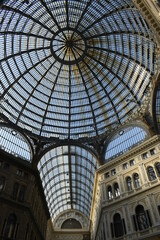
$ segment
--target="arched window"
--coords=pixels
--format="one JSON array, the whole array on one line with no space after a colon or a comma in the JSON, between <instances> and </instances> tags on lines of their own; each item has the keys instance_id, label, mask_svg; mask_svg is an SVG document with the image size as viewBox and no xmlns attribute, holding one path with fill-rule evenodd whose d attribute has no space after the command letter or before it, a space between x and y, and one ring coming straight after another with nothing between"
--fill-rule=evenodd
<instances>
[{"instance_id":1,"label":"arched window","mask_svg":"<svg viewBox=\"0 0 160 240\"><path fill-rule=\"evenodd\" d=\"M0 149L4 150L10 154L14 155L16 157L21 157L19 158L29 161L27 162L31 162L32 158L32 151L31 146L27 138L25 138L22 134L15 130L7 127L5 126L1 126L0 124ZM8 140L9 138L9 142Z\"/></svg>"},{"instance_id":2,"label":"arched window","mask_svg":"<svg viewBox=\"0 0 160 240\"><path fill-rule=\"evenodd\" d=\"M82 227L79 221L75 219L71 218L66 220L65 220L62 225L61 228L64 229L82 229Z\"/></svg>"},{"instance_id":3,"label":"arched window","mask_svg":"<svg viewBox=\"0 0 160 240\"><path fill-rule=\"evenodd\" d=\"M152 166L149 166L147 169L148 177L150 181L152 181L156 179L155 171L154 170Z\"/></svg>"},{"instance_id":4,"label":"arched window","mask_svg":"<svg viewBox=\"0 0 160 240\"><path fill-rule=\"evenodd\" d=\"M136 126L130 126L125 128L111 138L106 150L105 156L105 160L108 161L126 152L130 149L138 145L142 142L148 137L147 133L143 128Z\"/></svg>"},{"instance_id":5,"label":"arched window","mask_svg":"<svg viewBox=\"0 0 160 240\"><path fill-rule=\"evenodd\" d=\"M155 164L155 166L157 173L158 177L160 177L160 162L159 162Z\"/></svg>"},{"instance_id":6,"label":"arched window","mask_svg":"<svg viewBox=\"0 0 160 240\"><path fill-rule=\"evenodd\" d=\"M133 177L134 178L134 182L135 188L139 188L141 184L140 185L140 181L139 176L136 172Z\"/></svg>"},{"instance_id":7,"label":"arched window","mask_svg":"<svg viewBox=\"0 0 160 240\"><path fill-rule=\"evenodd\" d=\"M30 240L34 239L33 238L33 230L31 230Z\"/></svg>"},{"instance_id":8,"label":"arched window","mask_svg":"<svg viewBox=\"0 0 160 240\"><path fill-rule=\"evenodd\" d=\"M17 201L23 202L24 200L26 188L24 185L20 185L20 184L16 182L17 183L14 183L13 187L13 191L12 196L14 200L19 200Z\"/></svg>"},{"instance_id":9,"label":"arched window","mask_svg":"<svg viewBox=\"0 0 160 240\"><path fill-rule=\"evenodd\" d=\"M19 184L18 183L14 183L12 197L13 195L13 199L16 200L18 195L19 188Z\"/></svg>"},{"instance_id":10,"label":"arched window","mask_svg":"<svg viewBox=\"0 0 160 240\"><path fill-rule=\"evenodd\" d=\"M29 223L27 223L25 235L25 240L27 240L29 235Z\"/></svg>"},{"instance_id":11,"label":"arched window","mask_svg":"<svg viewBox=\"0 0 160 240\"><path fill-rule=\"evenodd\" d=\"M114 232L115 237L117 238L124 235L124 229L123 222L119 213L116 213L113 218L113 222Z\"/></svg>"},{"instance_id":12,"label":"arched window","mask_svg":"<svg viewBox=\"0 0 160 240\"><path fill-rule=\"evenodd\" d=\"M127 187L128 191L134 190L133 189L132 184L132 180L131 177L127 177L126 179Z\"/></svg>"},{"instance_id":13,"label":"arched window","mask_svg":"<svg viewBox=\"0 0 160 240\"><path fill-rule=\"evenodd\" d=\"M14 237L16 229L16 223L17 219L15 215L16 214L10 214L8 218L4 234L5 237L10 239L14 239Z\"/></svg>"},{"instance_id":14,"label":"arched window","mask_svg":"<svg viewBox=\"0 0 160 240\"><path fill-rule=\"evenodd\" d=\"M135 213L136 211L136 217L138 228L139 230L143 230L148 228L149 226L149 221L146 213L143 206L142 205L138 205L136 208Z\"/></svg>"},{"instance_id":15,"label":"arched window","mask_svg":"<svg viewBox=\"0 0 160 240\"><path fill-rule=\"evenodd\" d=\"M18 200L22 202L24 201L25 191L26 190L25 186L22 185L19 192Z\"/></svg>"},{"instance_id":16,"label":"arched window","mask_svg":"<svg viewBox=\"0 0 160 240\"><path fill-rule=\"evenodd\" d=\"M108 198L109 200L113 199L112 187L110 186L108 186L107 190Z\"/></svg>"},{"instance_id":17,"label":"arched window","mask_svg":"<svg viewBox=\"0 0 160 240\"><path fill-rule=\"evenodd\" d=\"M115 197L116 197L120 196L120 192L118 183L115 183L114 186L114 191Z\"/></svg>"},{"instance_id":18,"label":"arched window","mask_svg":"<svg viewBox=\"0 0 160 240\"><path fill-rule=\"evenodd\" d=\"M3 191L5 184L5 177L1 176L0 179L0 191Z\"/></svg>"}]
</instances>

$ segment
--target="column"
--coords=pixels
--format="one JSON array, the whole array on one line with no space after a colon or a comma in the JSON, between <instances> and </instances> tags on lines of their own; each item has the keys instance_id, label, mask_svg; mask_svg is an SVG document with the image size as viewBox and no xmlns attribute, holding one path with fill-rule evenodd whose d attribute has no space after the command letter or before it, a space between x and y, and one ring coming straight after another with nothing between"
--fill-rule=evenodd
<instances>
[{"instance_id":1,"label":"column","mask_svg":"<svg viewBox=\"0 0 160 240\"><path fill-rule=\"evenodd\" d=\"M148 178L145 168L144 163L140 163L142 164L138 164L140 165L138 166L141 178L142 185L146 185L147 184L148 186L147 182L148 184Z\"/></svg>"},{"instance_id":2,"label":"column","mask_svg":"<svg viewBox=\"0 0 160 240\"><path fill-rule=\"evenodd\" d=\"M112 221L112 220L109 215L109 213L104 214L106 215L107 231L108 230L107 236L108 236L110 237L106 240L112 239L111 232L110 224Z\"/></svg>"},{"instance_id":3,"label":"column","mask_svg":"<svg viewBox=\"0 0 160 240\"><path fill-rule=\"evenodd\" d=\"M109 231L107 221L106 213L104 213L104 229L106 237L106 239L109 239Z\"/></svg>"},{"instance_id":4,"label":"column","mask_svg":"<svg viewBox=\"0 0 160 240\"><path fill-rule=\"evenodd\" d=\"M148 206L150 211L149 212L151 219L152 224L155 226L157 221L156 220L156 216L155 207L154 209L155 206L151 203L153 203L151 199L152 199L152 198L151 194L150 194L146 196L146 200L148 200L146 202Z\"/></svg>"},{"instance_id":5,"label":"column","mask_svg":"<svg viewBox=\"0 0 160 240\"><path fill-rule=\"evenodd\" d=\"M117 180L119 185L120 193L121 195L122 193L122 196L125 191L125 187L123 177L123 175L121 174L117 176Z\"/></svg>"}]
</instances>

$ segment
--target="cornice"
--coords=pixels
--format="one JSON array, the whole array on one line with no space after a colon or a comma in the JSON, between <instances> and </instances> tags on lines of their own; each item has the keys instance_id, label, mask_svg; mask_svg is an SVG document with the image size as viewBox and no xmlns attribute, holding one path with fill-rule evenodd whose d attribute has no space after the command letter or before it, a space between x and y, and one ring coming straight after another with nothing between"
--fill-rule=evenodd
<instances>
[{"instance_id":1,"label":"cornice","mask_svg":"<svg viewBox=\"0 0 160 240\"><path fill-rule=\"evenodd\" d=\"M157 44L160 44L160 8L156 2L157 1L151 0L132 0L132 1L137 8L141 13L145 19L152 30L155 36L156 36Z\"/></svg>"}]
</instances>

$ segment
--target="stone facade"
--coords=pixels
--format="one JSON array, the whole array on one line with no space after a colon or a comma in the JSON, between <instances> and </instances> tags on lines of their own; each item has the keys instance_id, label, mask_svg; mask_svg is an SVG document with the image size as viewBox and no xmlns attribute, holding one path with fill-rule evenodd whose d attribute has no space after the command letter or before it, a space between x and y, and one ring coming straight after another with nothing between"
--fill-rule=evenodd
<instances>
[{"instance_id":1,"label":"stone facade","mask_svg":"<svg viewBox=\"0 0 160 240\"><path fill-rule=\"evenodd\" d=\"M158 165L160 162L160 136L155 136L121 156L114 159L99 168L96 174L96 177L92 207L91 217L92 221L92 226L91 231L93 240L129 239L147 239L147 237L155 239L160 235L160 195L159 191L160 183L160 177ZM122 233L116 232L117 227L116 223L123 227ZM116 215L119 216L121 221L118 223L113 221ZM139 212L136 212L137 207L144 209L139 216ZM126 182L128 178L130 181Z\"/></svg>"},{"instance_id":2,"label":"stone facade","mask_svg":"<svg viewBox=\"0 0 160 240\"><path fill-rule=\"evenodd\" d=\"M38 172L31 167L29 163L23 160L19 159L15 159L6 154L1 154L0 157L0 239L5 239L28 240L30 239L35 240L44 240L46 235L47 222L49 215L39 177Z\"/></svg>"}]
</instances>

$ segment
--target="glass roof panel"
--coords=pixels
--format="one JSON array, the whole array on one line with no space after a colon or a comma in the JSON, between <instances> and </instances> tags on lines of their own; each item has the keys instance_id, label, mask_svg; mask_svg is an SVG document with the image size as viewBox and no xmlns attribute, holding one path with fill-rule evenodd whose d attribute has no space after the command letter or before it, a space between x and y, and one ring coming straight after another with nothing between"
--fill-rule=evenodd
<instances>
[{"instance_id":1,"label":"glass roof panel","mask_svg":"<svg viewBox=\"0 0 160 240\"><path fill-rule=\"evenodd\" d=\"M130 149L139 144L148 138L147 132L142 128L141 127L129 126L131 127L126 127L123 129L112 138L109 143L106 150L105 156L105 160L108 161L126 152Z\"/></svg>"},{"instance_id":2,"label":"glass roof panel","mask_svg":"<svg viewBox=\"0 0 160 240\"><path fill-rule=\"evenodd\" d=\"M41 1L29 0L28 4L24 1L6 0L2 5L0 11L0 46L1 50L0 59L0 109L2 116L6 116L12 123L37 135L48 138L53 137L63 139L76 139L86 137L98 137L113 128L119 123L124 123L128 115L136 112L141 106L144 100L144 94L151 85L151 78L154 73L155 57L154 59L155 45L151 32L139 11L135 8L130 0L121 1L89 0L82 1L69 0ZM126 103L128 97L132 99L132 103Z\"/></svg>"},{"instance_id":3,"label":"glass roof panel","mask_svg":"<svg viewBox=\"0 0 160 240\"><path fill-rule=\"evenodd\" d=\"M10 154L15 155L13 156L18 157L25 160L29 162L31 162L32 158L32 153L31 148L29 145L29 143L25 137L15 130L7 127L8 126L0 126L0 147L3 151L4 150Z\"/></svg>"},{"instance_id":4,"label":"glass roof panel","mask_svg":"<svg viewBox=\"0 0 160 240\"><path fill-rule=\"evenodd\" d=\"M157 87L156 98L156 104L155 108L156 114L156 119L158 131L160 134L160 86Z\"/></svg>"},{"instance_id":5,"label":"glass roof panel","mask_svg":"<svg viewBox=\"0 0 160 240\"><path fill-rule=\"evenodd\" d=\"M53 221L60 213L66 209L72 209L79 210L89 218L92 196L94 177L95 170L97 169L97 165L96 158L90 153L85 149L78 146L74 146L60 146L51 150L43 155L41 159L38 164L38 168L42 182L48 205L51 217Z\"/></svg>"}]
</instances>

